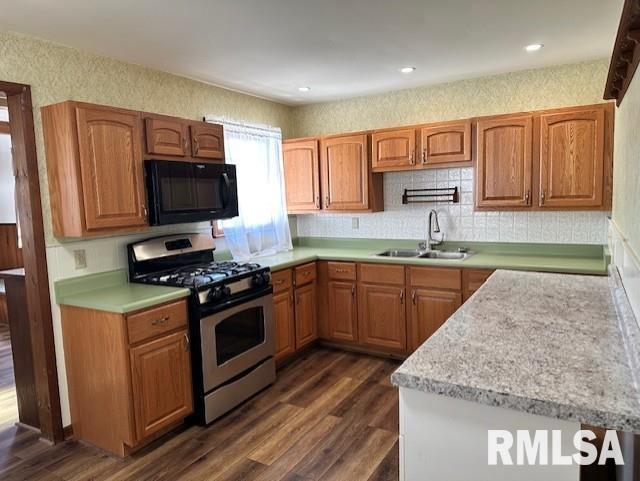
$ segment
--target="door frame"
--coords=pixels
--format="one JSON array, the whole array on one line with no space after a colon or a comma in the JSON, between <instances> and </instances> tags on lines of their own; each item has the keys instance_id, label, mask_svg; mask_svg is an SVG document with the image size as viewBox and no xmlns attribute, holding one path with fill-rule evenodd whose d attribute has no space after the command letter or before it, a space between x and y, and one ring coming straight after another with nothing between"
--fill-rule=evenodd
<instances>
[{"instance_id":1,"label":"door frame","mask_svg":"<svg viewBox=\"0 0 640 481\"><path fill-rule=\"evenodd\" d=\"M44 231L32 104L30 85L0 81L0 90L6 94L10 120L9 124L12 146L13 169L16 182L17 211L20 222L25 272L26 297L29 320L39 418L41 437L56 444L64 439L61 412L49 287Z\"/></svg>"}]
</instances>

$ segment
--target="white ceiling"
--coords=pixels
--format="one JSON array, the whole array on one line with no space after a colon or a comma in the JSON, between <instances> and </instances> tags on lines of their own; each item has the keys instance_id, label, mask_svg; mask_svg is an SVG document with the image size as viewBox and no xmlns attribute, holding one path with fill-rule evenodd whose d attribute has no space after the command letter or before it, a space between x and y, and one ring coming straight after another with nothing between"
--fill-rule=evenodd
<instances>
[{"instance_id":1,"label":"white ceiling","mask_svg":"<svg viewBox=\"0 0 640 481\"><path fill-rule=\"evenodd\" d=\"M0 0L0 28L36 36L66 45L292 104L318 102L508 71L524 69L610 56L624 0L182 0L111 0L107 1L67 0ZM542 42L546 48L536 53L526 53L523 46ZM397 69L409 65L418 67L412 75L401 74ZM299 86L310 86L311 92L299 93Z\"/></svg>"}]
</instances>

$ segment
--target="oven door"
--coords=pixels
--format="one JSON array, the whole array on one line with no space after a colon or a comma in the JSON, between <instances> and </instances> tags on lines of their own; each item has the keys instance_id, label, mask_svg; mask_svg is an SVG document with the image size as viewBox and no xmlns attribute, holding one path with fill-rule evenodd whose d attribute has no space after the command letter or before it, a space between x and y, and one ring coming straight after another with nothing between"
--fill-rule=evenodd
<instances>
[{"instance_id":1,"label":"oven door","mask_svg":"<svg viewBox=\"0 0 640 481\"><path fill-rule=\"evenodd\" d=\"M235 166L228 164L157 160L146 160L145 165L149 205L149 220L151 225L157 225L203 221L234 217L238 215L237 183Z\"/></svg>"},{"instance_id":2,"label":"oven door","mask_svg":"<svg viewBox=\"0 0 640 481\"><path fill-rule=\"evenodd\" d=\"M273 299L270 292L265 295L220 311L200 319L200 332L202 361L203 385L205 393L231 379L275 354Z\"/></svg>"}]
</instances>

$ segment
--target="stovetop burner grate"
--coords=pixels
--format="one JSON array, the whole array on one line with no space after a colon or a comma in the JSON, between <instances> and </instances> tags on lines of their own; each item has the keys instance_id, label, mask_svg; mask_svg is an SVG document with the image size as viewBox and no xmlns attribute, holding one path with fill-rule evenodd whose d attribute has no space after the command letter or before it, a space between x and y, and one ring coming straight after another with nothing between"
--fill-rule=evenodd
<instances>
[{"instance_id":1,"label":"stovetop burner grate","mask_svg":"<svg viewBox=\"0 0 640 481\"><path fill-rule=\"evenodd\" d=\"M219 261L210 263L186 266L163 273L155 273L144 276L139 280L148 283L185 287L190 287L197 288L233 278L261 269L260 264L250 263L238 263L234 261Z\"/></svg>"}]
</instances>

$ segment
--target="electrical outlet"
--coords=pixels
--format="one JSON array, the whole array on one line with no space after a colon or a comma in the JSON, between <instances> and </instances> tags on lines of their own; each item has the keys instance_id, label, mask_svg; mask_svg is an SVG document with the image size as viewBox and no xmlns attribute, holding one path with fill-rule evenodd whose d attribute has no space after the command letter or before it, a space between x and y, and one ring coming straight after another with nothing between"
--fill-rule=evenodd
<instances>
[{"instance_id":1,"label":"electrical outlet","mask_svg":"<svg viewBox=\"0 0 640 481\"><path fill-rule=\"evenodd\" d=\"M357 217L353 217L352 220L352 229L354 230L358 230L359 228L359 218Z\"/></svg>"},{"instance_id":2,"label":"electrical outlet","mask_svg":"<svg viewBox=\"0 0 640 481\"><path fill-rule=\"evenodd\" d=\"M87 267L86 255L86 251L83 249L79 249L81 250L75 250L73 251L75 264L75 269L83 269Z\"/></svg>"}]
</instances>

